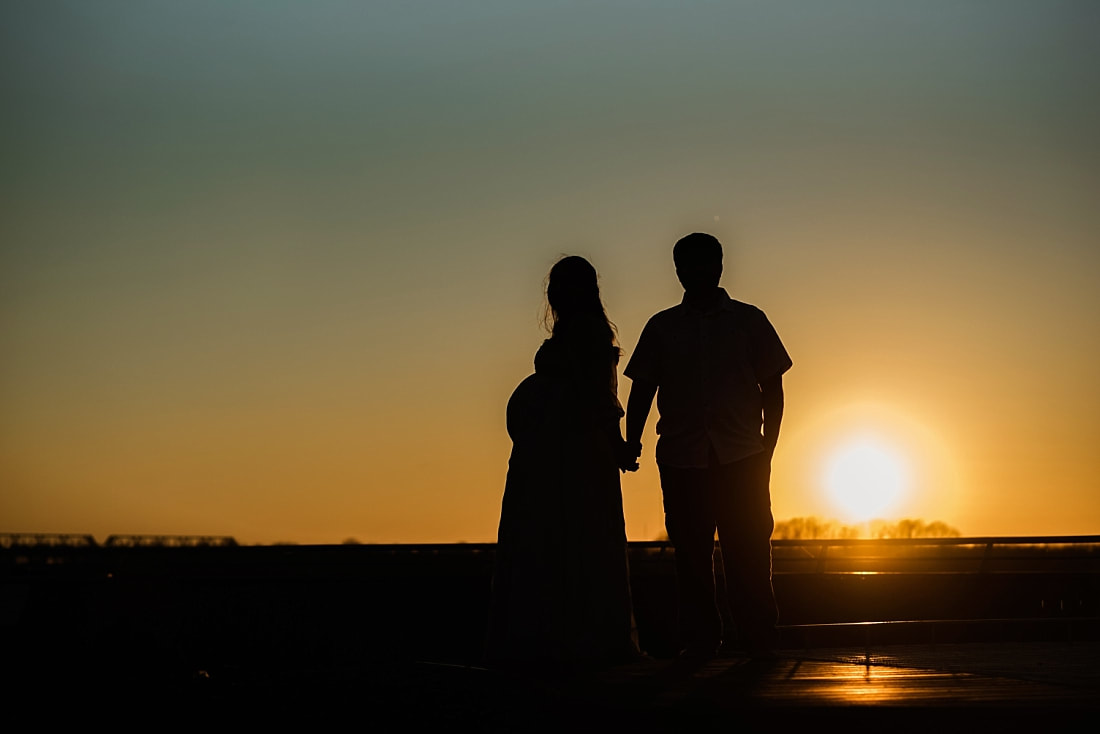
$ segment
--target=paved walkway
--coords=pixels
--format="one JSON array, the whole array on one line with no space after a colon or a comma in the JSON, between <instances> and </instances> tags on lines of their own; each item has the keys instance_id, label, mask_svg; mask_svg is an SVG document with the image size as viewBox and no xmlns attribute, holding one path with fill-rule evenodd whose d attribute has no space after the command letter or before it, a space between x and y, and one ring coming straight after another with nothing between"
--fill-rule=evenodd
<instances>
[{"instance_id":1,"label":"paved walkway","mask_svg":"<svg viewBox=\"0 0 1100 734\"><path fill-rule=\"evenodd\" d=\"M451 681L452 690L423 712L424 716L471 723L489 729L515 731L552 729L587 719L632 729L670 731L715 728L734 722L749 732L789 726L876 725L895 731L920 731L931 734L947 731L1016 730L1043 731L1057 722L1072 725L1083 717L1093 721L1100 712L1100 642L1036 643L970 643L797 650L785 651L767 663L732 657L687 667L674 661L653 661L594 674L562 678L532 674L507 676L484 670L423 666L420 677Z\"/></svg>"},{"instance_id":2,"label":"paved walkway","mask_svg":"<svg viewBox=\"0 0 1100 734\"><path fill-rule=\"evenodd\" d=\"M331 720L341 711L363 722L386 722L389 731L790 731L811 726L815 732L837 727L877 727L876 733L1092 730L1100 714L1100 642L983 642L786 649L766 664L740 657L721 658L688 667L676 661L652 660L596 673L555 676L539 669L516 673L431 661L383 661L314 670L255 666L159 675L154 669L91 674L24 676L9 701L28 704L41 694L52 702L67 702L70 712L139 710L184 713L206 721L211 715L235 715L255 722L295 715ZM94 708L72 709L72 701L94 702Z\"/></svg>"}]
</instances>

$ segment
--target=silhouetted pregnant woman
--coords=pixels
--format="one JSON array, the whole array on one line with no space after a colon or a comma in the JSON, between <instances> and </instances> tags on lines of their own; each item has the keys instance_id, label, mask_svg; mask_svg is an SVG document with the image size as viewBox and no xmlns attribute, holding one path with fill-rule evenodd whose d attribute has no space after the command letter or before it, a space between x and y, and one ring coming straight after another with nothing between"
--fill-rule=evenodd
<instances>
[{"instance_id":1,"label":"silhouetted pregnant woman","mask_svg":"<svg viewBox=\"0 0 1100 734\"><path fill-rule=\"evenodd\" d=\"M637 467L627 454L619 425L624 412L617 395L617 367L620 355L613 326L604 312L595 269L585 258L570 256L557 261L549 273L547 297L552 323L551 334L535 355L535 371L514 390L507 407L507 427L512 443L499 524L486 655L490 664L534 662L566 666L599 667L635 659L639 654L632 610L620 473Z\"/></svg>"}]
</instances>

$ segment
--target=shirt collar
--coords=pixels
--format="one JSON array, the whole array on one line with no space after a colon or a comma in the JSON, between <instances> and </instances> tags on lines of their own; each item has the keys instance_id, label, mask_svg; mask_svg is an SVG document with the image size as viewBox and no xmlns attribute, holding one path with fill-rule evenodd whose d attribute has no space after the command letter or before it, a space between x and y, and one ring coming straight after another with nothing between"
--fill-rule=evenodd
<instances>
[{"instance_id":1,"label":"shirt collar","mask_svg":"<svg viewBox=\"0 0 1100 734\"><path fill-rule=\"evenodd\" d=\"M723 287L717 287L718 295L715 301L715 308L707 311L694 307L686 301L686 293L680 304L682 312L693 314L698 314L715 313L726 309L732 301L727 292Z\"/></svg>"}]
</instances>

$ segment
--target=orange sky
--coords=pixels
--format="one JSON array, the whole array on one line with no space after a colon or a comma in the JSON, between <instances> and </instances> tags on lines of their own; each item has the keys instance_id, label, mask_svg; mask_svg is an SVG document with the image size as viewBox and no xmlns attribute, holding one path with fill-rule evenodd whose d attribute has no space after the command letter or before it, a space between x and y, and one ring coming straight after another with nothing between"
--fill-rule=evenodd
<instances>
[{"instance_id":1,"label":"orange sky","mask_svg":"<svg viewBox=\"0 0 1100 734\"><path fill-rule=\"evenodd\" d=\"M909 488L891 513L948 523L969 536L1100 533L1100 257L1098 52L1091 33L1100 14L1092 3L947 4L864 3L650 7L539 5L533 9L311 5L281 9L199 3L127 9L124 21L101 4L9 5L0 10L3 88L0 262L0 532L226 534L245 542L473 542L494 540L509 448L503 409L541 342L542 280L561 253L586 255L599 269L606 305L628 357L647 317L679 300L670 246L687 231L711 231L727 245L725 288L768 313L795 361L786 381L787 411L772 478L775 518L840 516L824 492L823 466L849 435L875 434L905 458ZM622 481L630 539L655 538L662 521L651 418L641 470Z\"/></svg>"}]
</instances>

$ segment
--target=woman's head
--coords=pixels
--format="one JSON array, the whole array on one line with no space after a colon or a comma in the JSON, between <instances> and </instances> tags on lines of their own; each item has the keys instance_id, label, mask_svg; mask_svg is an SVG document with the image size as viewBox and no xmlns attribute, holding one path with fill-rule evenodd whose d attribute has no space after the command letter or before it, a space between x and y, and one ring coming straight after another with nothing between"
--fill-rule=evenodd
<instances>
[{"instance_id":1,"label":"woman's head","mask_svg":"<svg viewBox=\"0 0 1100 734\"><path fill-rule=\"evenodd\" d=\"M551 331L555 334L560 334L560 327L581 318L588 317L595 317L607 324L609 338L613 338L613 327L607 318L600 296L597 271L585 258L578 256L565 256L558 260L551 269L547 281L546 294L552 321Z\"/></svg>"},{"instance_id":2,"label":"woman's head","mask_svg":"<svg viewBox=\"0 0 1100 734\"><path fill-rule=\"evenodd\" d=\"M550 270L546 292L548 303L556 320L586 313L602 313L597 274L593 266L584 257L574 256L566 256L557 261Z\"/></svg>"}]
</instances>

